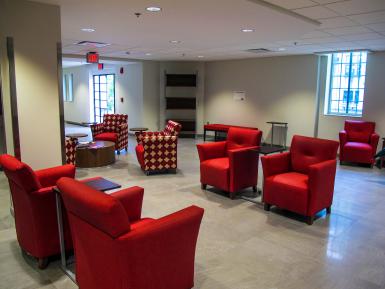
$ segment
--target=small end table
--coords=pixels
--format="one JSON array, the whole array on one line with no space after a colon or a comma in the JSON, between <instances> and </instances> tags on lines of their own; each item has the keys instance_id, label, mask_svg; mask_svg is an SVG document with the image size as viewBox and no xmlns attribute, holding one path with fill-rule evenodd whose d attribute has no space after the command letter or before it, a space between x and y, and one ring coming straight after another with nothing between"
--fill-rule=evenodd
<instances>
[{"instance_id":1,"label":"small end table","mask_svg":"<svg viewBox=\"0 0 385 289\"><path fill-rule=\"evenodd\" d=\"M130 131L142 133L143 131L147 131L149 129L145 127L135 127L133 128L128 129L130 130Z\"/></svg>"}]
</instances>

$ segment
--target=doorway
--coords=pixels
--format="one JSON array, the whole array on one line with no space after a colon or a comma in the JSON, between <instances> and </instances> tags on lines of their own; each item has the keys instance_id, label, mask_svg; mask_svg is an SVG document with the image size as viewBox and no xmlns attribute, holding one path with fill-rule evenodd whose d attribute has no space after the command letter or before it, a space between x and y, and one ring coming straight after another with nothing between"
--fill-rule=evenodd
<instances>
[{"instance_id":1,"label":"doorway","mask_svg":"<svg viewBox=\"0 0 385 289\"><path fill-rule=\"evenodd\" d=\"M93 95L94 103L94 121L98 123L102 123L104 114L115 114L115 74L101 74L99 75L93 75Z\"/></svg>"}]
</instances>

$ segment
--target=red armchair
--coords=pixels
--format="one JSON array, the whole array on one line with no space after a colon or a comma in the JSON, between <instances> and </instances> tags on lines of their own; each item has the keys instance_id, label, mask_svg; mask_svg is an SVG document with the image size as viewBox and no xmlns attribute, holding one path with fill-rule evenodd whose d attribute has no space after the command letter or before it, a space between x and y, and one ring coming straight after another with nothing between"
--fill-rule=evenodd
<instances>
[{"instance_id":1,"label":"red armchair","mask_svg":"<svg viewBox=\"0 0 385 289\"><path fill-rule=\"evenodd\" d=\"M148 175L154 172L176 172L177 166L177 152L178 134L181 129L181 125L178 123L170 120L164 130L159 132L148 132L136 133L137 140L138 144L135 149L138 161L143 171Z\"/></svg>"},{"instance_id":2,"label":"red armchair","mask_svg":"<svg viewBox=\"0 0 385 289\"><path fill-rule=\"evenodd\" d=\"M231 127L228 131L227 140L220 142L200 144L197 145L200 161L200 174L202 189L206 189L207 185L213 186L223 190L229 192L232 199L235 197L236 192L248 187L253 187L253 190L256 191L258 176L258 154L257 150L260 144L263 131Z\"/></svg>"},{"instance_id":3,"label":"red armchair","mask_svg":"<svg viewBox=\"0 0 385 289\"><path fill-rule=\"evenodd\" d=\"M313 223L315 214L325 208L330 214L333 197L336 168L336 156L338 148L338 142L334 141L300 136L293 136L290 152L261 157L263 167L264 177L263 198L265 210L269 211L272 205L306 216L309 226Z\"/></svg>"},{"instance_id":4,"label":"red armchair","mask_svg":"<svg viewBox=\"0 0 385 289\"><path fill-rule=\"evenodd\" d=\"M44 269L48 264L48 257L59 254L60 250L57 219L55 194L53 190L57 180L62 177L74 178L76 168L72 165L67 165L35 171L35 172L27 165L10 155L1 155L0 162L8 179L13 202L16 231L19 244L23 251L32 256L38 259L39 268ZM65 226L65 234L67 249L72 249L72 242L68 226Z\"/></svg>"},{"instance_id":5,"label":"red armchair","mask_svg":"<svg viewBox=\"0 0 385 289\"><path fill-rule=\"evenodd\" d=\"M128 127L127 122L128 116L124 114L105 114L103 117L103 123L91 125L91 130L94 142L97 140L102 141L110 141L115 143L115 148L120 155L120 151L124 149L127 151L128 145Z\"/></svg>"},{"instance_id":6,"label":"red armchair","mask_svg":"<svg viewBox=\"0 0 385 289\"><path fill-rule=\"evenodd\" d=\"M159 219L141 218L141 210L144 191L139 187L127 188L109 195L95 190L75 180L63 178L58 183L68 215L71 229L74 240L74 247L76 262L76 277L79 287L83 289L120 289L124 288L153 289L186 289L194 287L194 262L196 245L200 224L204 213L203 209L193 206Z\"/></svg>"},{"instance_id":7,"label":"red armchair","mask_svg":"<svg viewBox=\"0 0 385 289\"><path fill-rule=\"evenodd\" d=\"M346 120L344 126L344 130L339 133L340 145L340 159L341 165L343 161L352 162L362 163L367 164L373 166L375 161L374 156L375 155L379 139L379 135L375 133L375 123L362 121Z\"/></svg>"}]
</instances>

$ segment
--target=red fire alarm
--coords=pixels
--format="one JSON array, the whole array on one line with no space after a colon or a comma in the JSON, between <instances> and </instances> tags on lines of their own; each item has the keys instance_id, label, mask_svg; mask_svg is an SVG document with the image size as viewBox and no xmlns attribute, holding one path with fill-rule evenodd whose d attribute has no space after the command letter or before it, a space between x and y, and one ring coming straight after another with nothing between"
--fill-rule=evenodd
<instances>
[{"instance_id":1,"label":"red fire alarm","mask_svg":"<svg viewBox=\"0 0 385 289\"><path fill-rule=\"evenodd\" d=\"M102 63L98 63L98 70L103 70L104 68L104 64Z\"/></svg>"},{"instance_id":2,"label":"red fire alarm","mask_svg":"<svg viewBox=\"0 0 385 289\"><path fill-rule=\"evenodd\" d=\"M99 61L99 54L96 52L88 52L86 55L86 59L87 63L98 63Z\"/></svg>"},{"instance_id":3,"label":"red fire alarm","mask_svg":"<svg viewBox=\"0 0 385 289\"><path fill-rule=\"evenodd\" d=\"M124 72L124 68L122 66L120 69L120 73L123 74Z\"/></svg>"}]
</instances>

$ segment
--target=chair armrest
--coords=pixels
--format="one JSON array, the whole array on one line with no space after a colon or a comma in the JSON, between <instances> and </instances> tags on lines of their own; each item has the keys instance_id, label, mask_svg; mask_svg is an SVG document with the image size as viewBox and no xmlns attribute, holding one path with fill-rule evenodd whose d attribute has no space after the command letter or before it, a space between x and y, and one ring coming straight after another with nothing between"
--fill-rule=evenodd
<instances>
[{"instance_id":1,"label":"chair armrest","mask_svg":"<svg viewBox=\"0 0 385 289\"><path fill-rule=\"evenodd\" d=\"M165 136L165 133L162 131L153 132L149 131L145 131L141 132L135 132L136 137L138 145L139 143L140 145L144 137L158 136Z\"/></svg>"},{"instance_id":2,"label":"chair armrest","mask_svg":"<svg viewBox=\"0 0 385 289\"><path fill-rule=\"evenodd\" d=\"M57 181L62 177L74 178L76 169L73 165L68 164L66 165L58 166L56 167L39 170L35 171L35 173L42 187L44 187L55 186Z\"/></svg>"},{"instance_id":3,"label":"chair armrest","mask_svg":"<svg viewBox=\"0 0 385 289\"><path fill-rule=\"evenodd\" d=\"M329 160L320 163L314 164L309 167L309 201L308 212L310 216L314 215L316 213L320 210L327 207L331 206L333 198L334 187L336 171L336 160Z\"/></svg>"},{"instance_id":4,"label":"chair armrest","mask_svg":"<svg viewBox=\"0 0 385 289\"><path fill-rule=\"evenodd\" d=\"M120 201L123 206L125 209L130 222L139 220L141 217L142 206L144 193L144 189L140 187L136 186L135 187L125 188L127 189L120 190L111 194L110 195Z\"/></svg>"},{"instance_id":5,"label":"chair armrest","mask_svg":"<svg viewBox=\"0 0 385 289\"><path fill-rule=\"evenodd\" d=\"M264 176L264 178L266 178L270 176L287 172L290 170L290 152L285 152L283 153L275 154L267 156L262 156L261 158Z\"/></svg>"},{"instance_id":6,"label":"chair armrest","mask_svg":"<svg viewBox=\"0 0 385 289\"><path fill-rule=\"evenodd\" d=\"M235 192L245 187L257 185L258 177L258 167L259 157L258 146L254 146L250 147L246 147L237 149L228 150L229 161L230 167L230 192Z\"/></svg>"},{"instance_id":7,"label":"chair armrest","mask_svg":"<svg viewBox=\"0 0 385 289\"><path fill-rule=\"evenodd\" d=\"M376 153L379 140L379 135L377 133L373 133L370 138L370 144L372 147L373 155L377 154Z\"/></svg>"},{"instance_id":8,"label":"chair armrest","mask_svg":"<svg viewBox=\"0 0 385 289\"><path fill-rule=\"evenodd\" d=\"M340 158L343 155L344 151L343 149L348 140L348 132L347 134L346 130L343 130L339 132L340 144Z\"/></svg>"},{"instance_id":9,"label":"chair armrest","mask_svg":"<svg viewBox=\"0 0 385 289\"><path fill-rule=\"evenodd\" d=\"M92 136L93 138L97 135L104 132L104 124L102 123L98 123L100 124L94 124L90 125L91 133L92 131Z\"/></svg>"},{"instance_id":10,"label":"chair armrest","mask_svg":"<svg viewBox=\"0 0 385 289\"><path fill-rule=\"evenodd\" d=\"M217 142L201 144L197 144L197 148L200 160L200 162L202 162L209 159L220 158L225 156L226 152L226 141L221 141L223 142Z\"/></svg>"},{"instance_id":11,"label":"chair armrest","mask_svg":"<svg viewBox=\"0 0 385 289\"><path fill-rule=\"evenodd\" d=\"M140 288L145 285L136 276L151 276L151 280L152 284L164 284L163 288L171 288L171 284L175 285L175 279L180 284L179 288L192 288L194 276L194 264L196 244L200 226L204 211L203 209L195 206L191 206L182 210L156 220L147 225L131 231L123 235L116 239L118 245L117 249L119 253L121 262L131 270L125 270L127 278L131 278L130 282L132 286L129 288ZM135 260L135 266L131 265ZM138 281L131 281L134 279Z\"/></svg>"}]
</instances>

